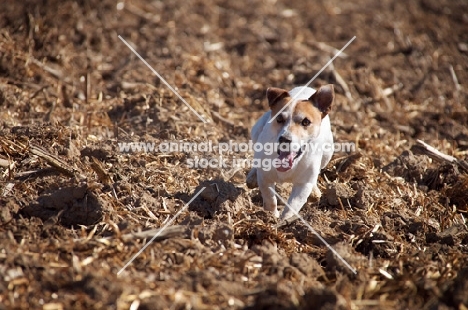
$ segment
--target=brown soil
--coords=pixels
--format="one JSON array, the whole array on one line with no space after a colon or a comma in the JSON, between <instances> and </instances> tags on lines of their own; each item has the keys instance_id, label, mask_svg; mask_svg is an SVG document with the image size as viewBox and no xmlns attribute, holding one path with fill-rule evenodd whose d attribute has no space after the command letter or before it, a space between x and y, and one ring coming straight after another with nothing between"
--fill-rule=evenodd
<instances>
[{"instance_id":1,"label":"brown soil","mask_svg":"<svg viewBox=\"0 0 468 310\"><path fill-rule=\"evenodd\" d=\"M186 0L166 1L33 1L3 1L0 18L0 309L313 309L376 309L387 308L466 309L468 305L468 230L464 220L468 211L468 175L461 164L438 162L413 150L418 138L463 162L468 155L468 2L462 0L376 1L264 1ZM310 200L300 213L358 272L355 276L300 220L276 229L277 220L262 209L258 189L248 189L244 180L249 168L188 168L187 163L198 158L218 158L217 152L120 152L118 143L143 141L158 144L170 141L201 142L248 141L250 128L266 108L265 89L272 86L288 89L306 82L355 35L357 39L311 85L315 87L332 82L338 94L331 116L335 140L355 142L358 148L353 153L337 153L319 179L322 198ZM163 227L203 187L207 187L154 242L149 245L122 273L118 273L152 238L142 232ZM128 41L208 123L204 124L117 36ZM224 153L228 160L251 158L252 153ZM287 198L289 186L277 186L281 195Z\"/></svg>"}]
</instances>

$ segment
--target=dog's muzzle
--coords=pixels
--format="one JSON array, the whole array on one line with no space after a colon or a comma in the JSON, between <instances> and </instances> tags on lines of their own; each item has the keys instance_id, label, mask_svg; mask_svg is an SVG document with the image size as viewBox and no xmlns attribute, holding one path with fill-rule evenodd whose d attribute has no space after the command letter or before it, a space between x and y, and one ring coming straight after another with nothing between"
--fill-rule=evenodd
<instances>
[{"instance_id":1,"label":"dog's muzzle","mask_svg":"<svg viewBox=\"0 0 468 310\"><path fill-rule=\"evenodd\" d=\"M303 151L301 145L294 145L291 140L283 137L280 137L278 141L279 143L278 147L277 152L279 156L278 157L279 162L276 162L275 167L278 171L282 172L286 172L292 168L295 161L297 159L302 155Z\"/></svg>"}]
</instances>

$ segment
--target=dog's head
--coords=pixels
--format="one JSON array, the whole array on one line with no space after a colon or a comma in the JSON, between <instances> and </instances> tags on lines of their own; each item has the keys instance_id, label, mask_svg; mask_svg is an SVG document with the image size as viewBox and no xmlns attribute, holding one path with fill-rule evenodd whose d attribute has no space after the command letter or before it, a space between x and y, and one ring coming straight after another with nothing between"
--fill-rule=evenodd
<instances>
[{"instance_id":1,"label":"dog's head","mask_svg":"<svg viewBox=\"0 0 468 310\"><path fill-rule=\"evenodd\" d=\"M305 144L313 140L319 136L322 119L330 112L332 104L334 100L334 89L332 84L321 86L318 91L308 87L297 87L289 92L283 89L277 88L267 88L267 97L272 117L276 116L271 123L271 127L277 136L279 161L282 163L276 170L284 172L290 170L294 164L303 154L303 149Z\"/></svg>"}]
</instances>

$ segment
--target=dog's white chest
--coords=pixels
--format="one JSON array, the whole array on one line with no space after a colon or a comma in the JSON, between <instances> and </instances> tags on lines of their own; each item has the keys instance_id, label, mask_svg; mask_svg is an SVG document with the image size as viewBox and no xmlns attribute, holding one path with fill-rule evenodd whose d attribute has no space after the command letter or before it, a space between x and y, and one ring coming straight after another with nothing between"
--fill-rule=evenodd
<instances>
[{"instance_id":1,"label":"dog's white chest","mask_svg":"<svg viewBox=\"0 0 468 310\"><path fill-rule=\"evenodd\" d=\"M314 188L318 191L317 180L320 170L327 165L333 154L333 138L328 114L334 99L334 90L332 85L324 85L317 91L307 87L299 87L289 91L276 88L267 89L267 97L270 108L256 123L252 129L251 135L254 146L254 166L248 176L247 185L252 188L252 178L256 176L259 188L262 193L264 208L278 215L276 199L274 189L275 183L294 183L289 201L280 218L286 219L292 215L292 210L299 211L307 200L308 196Z\"/></svg>"}]
</instances>

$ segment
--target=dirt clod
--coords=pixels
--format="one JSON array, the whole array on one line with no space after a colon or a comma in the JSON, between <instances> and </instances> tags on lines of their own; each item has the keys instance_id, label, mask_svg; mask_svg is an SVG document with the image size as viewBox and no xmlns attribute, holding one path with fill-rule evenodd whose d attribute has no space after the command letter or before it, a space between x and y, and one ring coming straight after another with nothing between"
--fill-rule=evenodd
<instances>
[{"instance_id":1,"label":"dirt clod","mask_svg":"<svg viewBox=\"0 0 468 310\"><path fill-rule=\"evenodd\" d=\"M345 201L345 205L347 205L346 200L352 198L356 193L354 190L349 187L349 185L342 183L332 183L334 184L329 184L326 191L326 195L328 203L333 206L343 205L343 200Z\"/></svg>"}]
</instances>

